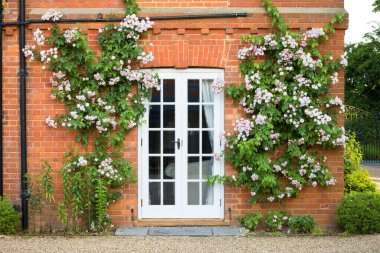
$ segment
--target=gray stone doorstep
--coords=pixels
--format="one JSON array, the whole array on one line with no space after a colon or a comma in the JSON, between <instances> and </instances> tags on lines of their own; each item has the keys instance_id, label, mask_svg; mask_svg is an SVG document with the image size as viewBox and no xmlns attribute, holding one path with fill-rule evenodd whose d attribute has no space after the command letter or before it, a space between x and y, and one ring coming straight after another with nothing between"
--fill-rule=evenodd
<instances>
[{"instance_id":1,"label":"gray stone doorstep","mask_svg":"<svg viewBox=\"0 0 380 253\"><path fill-rule=\"evenodd\" d=\"M220 226L218 227L120 227L116 230L115 235L120 236L245 236L248 231L239 227L235 226Z\"/></svg>"}]
</instances>

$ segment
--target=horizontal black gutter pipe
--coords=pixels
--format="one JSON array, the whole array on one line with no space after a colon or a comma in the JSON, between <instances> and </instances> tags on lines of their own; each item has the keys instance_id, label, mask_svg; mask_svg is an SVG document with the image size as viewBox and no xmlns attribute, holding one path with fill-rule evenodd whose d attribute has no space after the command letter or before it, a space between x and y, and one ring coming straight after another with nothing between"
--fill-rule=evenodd
<instances>
[{"instance_id":1,"label":"horizontal black gutter pipe","mask_svg":"<svg viewBox=\"0 0 380 253\"><path fill-rule=\"evenodd\" d=\"M186 15L166 16L162 16L150 17L150 20L154 21L167 20L177 20L200 19L208 19L227 18L246 17L248 13L224 13L220 14L213 14L191 15ZM100 17L95 19L81 19L83 18L75 19L61 19L54 22L55 23L82 23L89 22L87 23L95 22L93 23L102 22L100 23L107 22L119 22L124 20L124 18L118 18L104 19ZM28 20L13 22L9 22L1 23L1 26L5 27L8 26L15 26L35 24L53 23L53 22L49 20L33 19ZM140 20L145 19L144 17L139 17Z\"/></svg>"}]
</instances>

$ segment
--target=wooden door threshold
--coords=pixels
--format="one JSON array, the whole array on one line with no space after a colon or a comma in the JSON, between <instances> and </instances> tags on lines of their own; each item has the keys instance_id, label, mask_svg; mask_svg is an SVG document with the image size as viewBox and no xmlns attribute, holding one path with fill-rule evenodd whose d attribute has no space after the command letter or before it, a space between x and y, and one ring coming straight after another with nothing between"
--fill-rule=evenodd
<instances>
[{"instance_id":1,"label":"wooden door threshold","mask_svg":"<svg viewBox=\"0 0 380 253\"><path fill-rule=\"evenodd\" d=\"M135 226L139 227L154 226L160 227L179 226L226 226L230 225L229 222L222 219L140 219L136 221Z\"/></svg>"}]
</instances>

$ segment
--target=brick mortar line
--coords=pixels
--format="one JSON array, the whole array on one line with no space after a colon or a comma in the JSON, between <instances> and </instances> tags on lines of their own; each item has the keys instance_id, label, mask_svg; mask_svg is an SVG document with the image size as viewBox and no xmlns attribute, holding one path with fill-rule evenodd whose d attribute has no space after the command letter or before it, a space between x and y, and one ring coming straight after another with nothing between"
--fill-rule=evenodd
<instances>
[{"instance_id":1,"label":"brick mortar line","mask_svg":"<svg viewBox=\"0 0 380 253\"><path fill-rule=\"evenodd\" d=\"M249 13L258 14L262 14L266 13L265 9L260 7L248 8L232 7L222 8L218 7L214 8L204 8L206 7L194 8L169 7L167 8L141 8L141 14L195 14L205 14L228 13L245 12ZM333 14L341 12L346 13L348 12L343 8L315 7L278 7L280 13L285 14ZM120 8L60 8L59 10L64 14L96 14L101 13L105 14L109 13L120 14L124 14L126 9ZM29 14L36 15L40 14L41 15L45 13L49 8L32 8Z\"/></svg>"}]
</instances>

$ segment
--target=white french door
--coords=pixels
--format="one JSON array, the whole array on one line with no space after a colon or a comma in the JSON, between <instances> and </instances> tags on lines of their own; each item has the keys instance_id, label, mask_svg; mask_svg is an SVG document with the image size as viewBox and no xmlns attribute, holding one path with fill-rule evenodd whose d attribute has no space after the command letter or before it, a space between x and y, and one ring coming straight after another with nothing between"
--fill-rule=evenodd
<instances>
[{"instance_id":1,"label":"white french door","mask_svg":"<svg viewBox=\"0 0 380 253\"><path fill-rule=\"evenodd\" d=\"M224 74L222 70L210 69L190 69L186 70L161 69L157 70L160 79L161 85L161 91L154 91L145 116L145 123L140 127L139 136L141 140L139 151L139 218L223 218L223 189L221 185L209 186L205 181L205 177L223 173L223 159L218 160L214 158L214 153L221 153L222 144L219 137L224 127L223 95L214 95L211 89L212 81L218 77L223 78Z\"/></svg>"}]
</instances>

